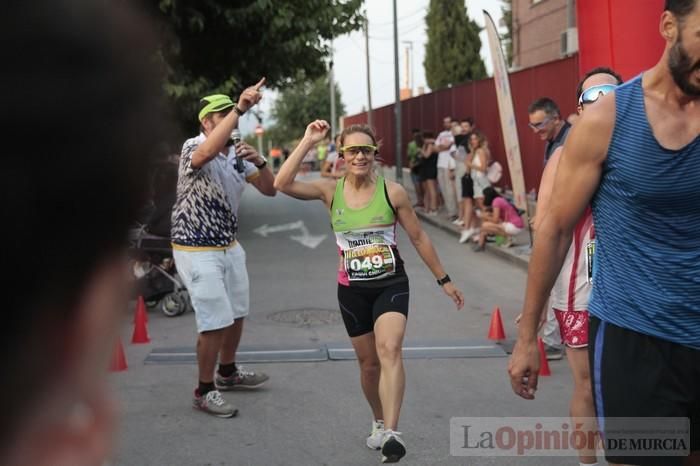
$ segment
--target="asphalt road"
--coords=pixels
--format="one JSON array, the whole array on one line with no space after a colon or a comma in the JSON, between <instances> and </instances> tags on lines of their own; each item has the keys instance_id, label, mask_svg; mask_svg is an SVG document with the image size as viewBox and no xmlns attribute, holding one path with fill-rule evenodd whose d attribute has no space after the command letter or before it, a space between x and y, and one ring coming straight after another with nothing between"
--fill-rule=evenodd
<instances>
[{"instance_id":1,"label":"asphalt road","mask_svg":"<svg viewBox=\"0 0 700 466\"><path fill-rule=\"evenodd\" d=\"M372 416L360 390L358 369L355 361L282 362L249 364L252 369L268 373L272 379L260 391L225 393L224 397L241 409L237 418L222 420L191 409L191 396L197 380L195 364L144 364L153 349L182 348L192 352L196 336L193 313L171 319L152 311L149 319L150 345L129 345L131 315L125 317L124 338L129 371L113 374L112 379L121 414L116 450L111 465L354 465L379 464L380 455L364 447ZM300 202L280 194L275 198L264 198L251 188L244 196L240 214L240 242L246 248L251 286L251 314L246 323L242 347L273 350L347 344L347 338L337 312L335 272L337 254L326 211L320 202ZM409 450L401 465L546 465L577 464L577 458L450 457L450 417L567 416L571 384L570 374L564 361L551 363L553 376L541 379L537 400L528 402L513 395L506 375L507 357L420 358L406 360L407 386L400 427ZM406 345L440 346L489 344L485 340L492 308L500 306L508 338L515 337L514 319L520 309L526 274L513 265L489 254L475 253L441 230L425 225L448 272L467 297L465 309L458 312L442 292L401 231L399 245L411 282L411 301ZM291 316L297 310L319 310L326 318L299 324L281 321L274 316Z\"/></svg>"}]
</instances>

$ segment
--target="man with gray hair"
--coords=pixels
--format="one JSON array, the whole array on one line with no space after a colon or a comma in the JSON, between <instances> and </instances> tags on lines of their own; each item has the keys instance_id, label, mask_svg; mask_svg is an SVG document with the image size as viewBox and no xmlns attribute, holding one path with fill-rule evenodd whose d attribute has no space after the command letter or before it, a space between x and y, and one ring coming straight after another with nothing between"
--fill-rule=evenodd
<instances>
[{"instance_id":1,"label":"man with gray hair","mask_svg":"<svg viewBox=\"0 0 700 466\"><path fill-rule=\"evenodd\" d=\"M533 102L528 108L529 120L529 126L543 140L547 141L545 148L544 163L545 165L557 148L563 145L571 127L569 122L561 118L561 113L557 104L550 98L546 97L542 97Z\"/></svg>"},{"instance_id":2,"label":"man with gray hair","mask_svg":"<svg viewBox=\"0 0 700 466\"><path fill-rule=\"evenodd\" d=\"M544 154L544 164L546 165L550 158L557 148L562 147L571 126L567 121L562 119L559 108L555 101L547 97L543 97L536 100L528 106L529 120L529 127L543 140L547 141ZM548 309L543 329L543 339L548 359L562 359L564 352L560 344L561 338L556 317L552 310Z\"/></svg>"}]
</instances>

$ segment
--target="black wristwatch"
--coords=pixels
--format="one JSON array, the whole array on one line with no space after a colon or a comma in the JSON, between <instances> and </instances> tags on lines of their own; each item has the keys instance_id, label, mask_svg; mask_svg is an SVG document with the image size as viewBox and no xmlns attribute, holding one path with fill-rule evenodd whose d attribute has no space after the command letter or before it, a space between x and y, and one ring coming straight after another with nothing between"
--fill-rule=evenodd
<instances>
[{"instance_id":1,"label":"black wristwatch","mask_svg":"<svg viewBox=\"0 0 700 466\"><path fill-rule=\"evenodd\" d=\"M255 165L255 167L259 170L263 169L267 164L268 163L266 158L265 157L261 155L260 157L263 159L263 163L259 165Z\"/></svg>"},{"instance_id":2,"label":"black wristwatch","mask_svg":"<svg viewBox=\"0 0 700 466\"><path fill-rule=\"evenodd\" d=\"M446 284L447 283L451 282L451 280L450 276L446 274L443 278L437 280L437 284L440 286L442 286Z\"/></svg>"},{"instance_id":3,"label":"black wristwatch","mask_svg":"<svg viewBox=\"0 0 700 466\"><path fill-rule=\"evenodd\" d=\"M237 104L235 105L234 106L233 111L239 116L243 116L245 113L245 111L241 109L240 108Z\"/></svg>"}]
</instances>

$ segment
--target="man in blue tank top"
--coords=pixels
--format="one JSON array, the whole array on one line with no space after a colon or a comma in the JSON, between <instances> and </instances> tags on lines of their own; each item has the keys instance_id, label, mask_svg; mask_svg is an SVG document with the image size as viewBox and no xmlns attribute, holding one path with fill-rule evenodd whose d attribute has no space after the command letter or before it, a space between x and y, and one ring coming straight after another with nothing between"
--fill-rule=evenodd
<instances>
[{"instance_id":1,"label":"man in blue tank top","mask_svg":"<svg viewBox=\"0 0 700 466\"><path fill-rule=\"evenodd\" d=\"M597 236L593 274L593 292L590 304L589 343L592 384L598 425L605 442L607 460L612 464L645 465L700 465L700 188L700 0L666 0L665 10L661 16L660 31L667 45L658 65L602 98L581 117L568 136L558 169L549 214L540 227L530 263L530 271L519 335L509 367L513 390L525 399L533 399L537 387L539 364L536 336L540 313L564 259L575 224L588 206L592 205ZM690 419L690 436L685 447L692 456L682 459L678 450L662 458L657 451L611 451L616 429L633 426L618 424L617 417L669 417Z\"/></svg>"}]
</instances>

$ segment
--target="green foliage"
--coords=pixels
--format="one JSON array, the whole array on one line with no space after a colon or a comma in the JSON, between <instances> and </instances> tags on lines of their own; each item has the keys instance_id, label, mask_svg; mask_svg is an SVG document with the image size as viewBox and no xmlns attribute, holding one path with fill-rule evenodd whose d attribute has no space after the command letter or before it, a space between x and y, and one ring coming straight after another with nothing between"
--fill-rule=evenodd
<instances>
[{"instance_id":1,"label":"green foliage","mask_svg":"<svg viewBox=\"0 0 700 466\"><path fill-rule=\"evenodd\" d=\"M501 7L503 21L508 31L502 36L502 40L504 51L508 66L512 66L513 58L513 37L512 33L513 27L512 6L512 0L502 0L503 4Z\"/></svg>"},{"instance_id":2,"label":"green foliage","mask_svg":"<svg viewBox=\"0 0 700 466\"><path fill-rule=\"evenodd\" d=\"M235 99L243 89L265 76L269 87L285 87L296 82L299 76L313 79L325 74L330 38L361 28L362 23L361 0L151 0L152 13L159 18L162 25L160 59L164 65L167 77L164 87L173 102L183 129L189 132L197 129L196 116L200 97L212 93L229 94Z\"/></svg>"},{"instance_id":3,"label":"green foliage","mask_svg":"<svg viewBox=\"0 0 700 466\"><path fill-rule=\"evenodd\" d=\"M480 27L468 17L466 6L463 1L447 0L431 0L426 18L428 38L424 63L427 83L430 88L434 90L471 80L477 80L486 77L485 66L480 55L481 41L479 37Z\"/></svg>"},{"instance_id":4,"label":"green foliage","mask_svg":"<svg viewBox=\"0 0 700 466\"><path fill-rule=\"evenodd\" d=\"M300 76L297 84L282 89L274 104L272 115L276 122L274 133L270 135L274 143L285 144L302 137L307 125L315 119L323 119L330 122L330 87L327 75L313 80L305 80ZM344 106L341 100L340 88L335 82L336 108L337 117L345 114Z\"/></svg>"}]
</instances>

